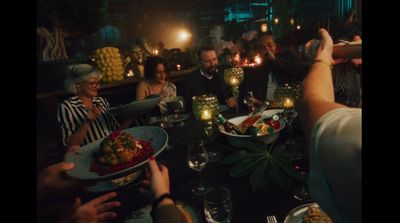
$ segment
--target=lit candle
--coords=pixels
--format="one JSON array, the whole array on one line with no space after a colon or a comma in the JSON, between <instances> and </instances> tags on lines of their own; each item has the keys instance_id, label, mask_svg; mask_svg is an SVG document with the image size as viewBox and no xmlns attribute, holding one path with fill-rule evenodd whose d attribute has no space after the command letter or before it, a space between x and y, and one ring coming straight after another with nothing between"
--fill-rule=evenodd
<instances>
[{"instance_id":1,"label":"lit candle","mask_svg":"<svg viewBox=\"0 0 400 223\"><path fill-rule=\"evenodd\" d=\"M262 61L260 56L258 55L256 55L254 60L257 65L260 65Z\"/></svg>"},{"instance_id":2,"label":"lit candle","mask_svg":"<svg viewBox=\"0 0 400 223\"><path fill-rule=\"evenodd\" d=\"M293 100L290 98L285 98L283 103L283 107L287 109L293 108L294 106Z\"/></svg>"},{"instance_id":3,"label":"lit candle","mask_svg":"<svg viewBox=\"0 0 400 223\"><path fill-rule=\"evenodd\" d=\"M127 74L128 77L130 77L134 76L134 74L131 69L130 69Z\"/></svg>"},{"instance_id":4,"label":"lit candle","mask_svg":"<svg viewBox=\"0 0 400 223\"><path fill-rule=\"evenodd\" d=\"M159 50L155 49L155 55L158 55L158 51Z\"/></svg>"},{"instance_id":5,"label":"lit candle","mask_svg":"<svg viewBox=\"0 0 400 223\"><path fill-rule=\"evenodd\" d=\"M236 86L238 83L239 82L237 78L231 78L230 81L231 86Z\"/></svg>"},{"instance_id":6,"label":"lit candle","mask_svg":"<svg viewBox=\"0 0 400 223\"><path fill-rule=\"evenodd\" d=\"M179 64L176 65L177 69L177 70L181 70L181 65Z\"/></svg>"},{"instance_id":7,"label":"lit candle","mask_svg":"<svg viewBox=\"0 0 400 223\"><path fill-rule=\"evenodd\" d=\"M203 116L201 116L203 120L210 120L211 118L211 114L209 110L203 110L202 115Z\"/></svg>"}]
</instances>

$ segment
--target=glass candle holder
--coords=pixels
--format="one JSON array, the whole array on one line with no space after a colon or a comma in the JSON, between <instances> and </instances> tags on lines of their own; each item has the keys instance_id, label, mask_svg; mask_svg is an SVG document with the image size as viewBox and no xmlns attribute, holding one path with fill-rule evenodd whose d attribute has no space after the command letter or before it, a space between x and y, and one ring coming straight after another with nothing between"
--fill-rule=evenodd
<instances>
[{"instance_id":1,"label":"glass candle holder","mask_svg":"<svg viewBox=\"0 0 400 223\"><path fill-rule=\"evenodd\" d=\"M239 86L242 82L244 78L244 73L243 68L239 67L235 67L233 68L229 68L224 70L224 80L227 85L230 86L233 94L236 99L237 103L238 102L239 90ZM238 103L236 106L236 111L238 114Z\"/></svg>"},{"instance_id":2,"label":"glass candle holder","mask_svg":"<svg viewBox=\"0 0 400 223\"><path fill-rule=\"evenodd\" d=\"M193 112L196 118L197 119L206 122L212 122L212 118L218 115L219 113L219 103L217 97L211 94L207 95L195 96L192 99L192 106Z\"/></svg>"},{"instance_id":3,"label":"glass candle holder","mask_svg":"<svg viewBox=\"0 0 400 223\"><path fill-rule=\"evenodd\" d=\"M204 130L207 137L211 136L213 131L212 124L213 117L216 117L219 113L220 112L219 103L217 97L211 94L206 95L194 96L192 99L192 109L196 119L201 120L201 121L206 123L206 126ZM208 155L211 163L212 162L219 160L220 155L216 152L210 152L209 150Z\"/></svg>"}]
</instances>

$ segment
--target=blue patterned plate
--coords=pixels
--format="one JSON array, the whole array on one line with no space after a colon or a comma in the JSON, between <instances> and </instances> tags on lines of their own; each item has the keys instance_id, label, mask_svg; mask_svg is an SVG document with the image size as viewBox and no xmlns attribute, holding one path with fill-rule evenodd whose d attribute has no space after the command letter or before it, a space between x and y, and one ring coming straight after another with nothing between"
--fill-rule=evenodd
<instances>
[{"instance_id":1,"label":"blue patterned plate","mask_svg":"<svg viewBox=\"0 0 400 223\"><path fill-rule=\"evenodd\" d=\"M95 172L90 171L91 164L94 160L93 154L99 150L100 144L103 139L101 139L82 147L75 153L71 153L66 156L65 161L69 162L73 162L76 166L72 170L65 172L71 177L80 180L84 180L101 181L114 179L120 177L122 177L134 172L139 169L145 164L147 163L148 159L134 166L129 167L123 170L110 174L102 176ZM153 149L153 157L158 156L164 149L167 144L168 140L168 136L167 132L163 129L159 127L151 126L138 126L140 127L135 127L124 130L121 132L127 132L134 136L136 139L148 141L150 142Z\"/></svg>"}]
</instances>

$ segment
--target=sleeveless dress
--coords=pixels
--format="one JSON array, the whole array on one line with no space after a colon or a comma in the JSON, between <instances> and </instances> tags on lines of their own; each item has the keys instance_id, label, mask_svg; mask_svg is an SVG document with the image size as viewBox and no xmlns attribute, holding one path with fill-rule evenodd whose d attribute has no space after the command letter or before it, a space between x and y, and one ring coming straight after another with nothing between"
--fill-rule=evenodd
<instances>
[{"instance_id":1,"label":"sleeveless dress","mask_svg":"<svg viewBox=\"0 0 400 223\"><path fill-rule=\"evenodd\" d=\"M167 96L161 98L161 100L159 104L159 112L164 113L167 111L167 107L166 102L167 101L170 99L174 98L177 96L176 91L176 86L172 82L168 81L162 89L160 93L161 96L162 92ZM151 88L149 84L148 87L149 95L152 95L157 94L151 91ZM154 111L150 112L153 113L153 112Z\"/></svg>"}]
</instances>

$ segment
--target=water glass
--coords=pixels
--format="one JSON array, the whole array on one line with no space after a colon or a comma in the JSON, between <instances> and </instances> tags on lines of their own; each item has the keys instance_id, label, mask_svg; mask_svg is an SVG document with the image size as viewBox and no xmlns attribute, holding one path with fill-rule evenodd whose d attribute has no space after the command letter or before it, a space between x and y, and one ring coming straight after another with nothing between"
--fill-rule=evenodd
<instances>
[{"instance_id":1,"label":"water glass","mask_svg":"<svg viewBox=\"0 0 400 223\"><path fill-rule=\"evenodd\" d=\"M199 183L195 185L192 189L193 193L197 195L201 195L205 193L207 189L207 187L204 183L203 181L202 170L206 167L209 160L207 151L206 150L204 143L202 140L193 140L195 141L190 141L187 146L187 162L189 167L194 170L198 172L199 172Z\"/></svg>"},{"instance_id":2,"label":"water glass","mask_svg":"<svg viewBox=\"0 0 400 223\"><path fill-rule=\"evenodd\" d=\"M232 202L230 192L227 188L223 187L214 187L209 189L207 193L204 196L204 210L206 219L208 223L230 223L232 219Z\"/></svg>"}]
</instances>

